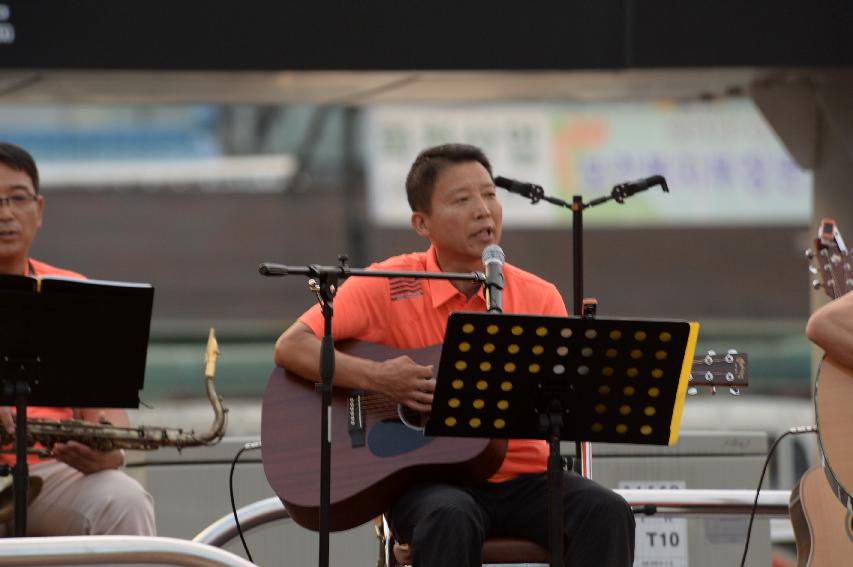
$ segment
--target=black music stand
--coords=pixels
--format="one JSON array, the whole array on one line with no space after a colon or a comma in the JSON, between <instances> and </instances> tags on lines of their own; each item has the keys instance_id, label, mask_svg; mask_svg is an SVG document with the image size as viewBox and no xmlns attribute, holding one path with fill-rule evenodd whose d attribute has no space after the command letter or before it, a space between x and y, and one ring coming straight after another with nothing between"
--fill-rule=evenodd
<instances>
[{"instance_id":1,"label":"black music stand","mask_svg":"<svg viewBox=\"0 0 853 567\"><path fill-rule=\"evenodd\" d=\"M676 443L698 332L698 324L684 321L509 315L486 313L453 313L448 320L431 413L425 429L425 435L543 439L549 440L549 535L552 565L562 565L562 488L559 440L667 445Z\"/></svg>"},{"instance_id":2,"label":"black music stand","mask_svg":"<svg viewBox=\"0 0 853 567\"><path fill-rule=\"evenodd\" d=\"M139 404L139 391L143 386L154 289L148 284L69 279L58 277L33 278L0 274L0 405L16 405L16 463L14 467L14 536L24 536L26 531L26 503L28 478L26 431L27 406L136 408Z\"/></svg>"}]
</instances>

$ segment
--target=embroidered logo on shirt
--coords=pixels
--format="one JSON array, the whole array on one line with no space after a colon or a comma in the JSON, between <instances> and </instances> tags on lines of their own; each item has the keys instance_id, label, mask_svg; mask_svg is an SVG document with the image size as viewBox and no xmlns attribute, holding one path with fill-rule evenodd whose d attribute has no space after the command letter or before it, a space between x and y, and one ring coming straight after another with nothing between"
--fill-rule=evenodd
<instances>
[{"instance_id":1,"label":"embroidered logo on shirt","mask_svg":"<svg viewBox=\"0 0 853 567\"><path fill-rule=\"evenodd\" d=\"M394 301L422 296L423 292L420 281L414 278L392 278L389 280L390 290L390 296L392 301Z\"/></svg>"}]
</instances>

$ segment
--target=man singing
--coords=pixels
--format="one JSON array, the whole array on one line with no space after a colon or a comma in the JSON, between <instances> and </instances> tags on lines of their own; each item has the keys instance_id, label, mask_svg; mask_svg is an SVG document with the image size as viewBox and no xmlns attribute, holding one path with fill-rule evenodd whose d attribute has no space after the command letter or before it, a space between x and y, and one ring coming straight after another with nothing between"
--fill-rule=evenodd
<instances>
[{"instance_id":1,"label":"man singing","mask_svg":"<svg viewBox=\"0 0 853 567\"><path fill-rule=\"evenodd\" d=\"M470 487L428 482L410 487L386 512L398 541L411 544L414 567L471 567L481 565L481 549L485 538L500 536L526 538L548 548L547 501L547 443L537 440L510 440L505 458L498 471L486 481ZM371 266L381 270L466 272L483 271L482 252L489 245L501 242L502 212L488 159L479 148L459 143L425 149L415 160L405 181L413 229L431 243L427 251L396 256ZM334 302L333 339L359 339L403 349L421 348L442 342L449 314L458 311L487 311L479 283L420 279L417 287L400 294L383 278L353 278L340 288ZM619 495L573 472L563 472L564 541L566 562L574 567L631 567L634 548L634 518L629 506ZM336 352L334 383L339 387L380 392L395 401L422 412L430 411L435 385L432 367L419 365L406 356L378 362ZM319 381L318 363L324 322L318 305L301 316L278 340L275 352L276 363L306 378ZM504 264L503 312L566 316L565 305L554 285L510 264Z\"/></svg>"}]
</instances>

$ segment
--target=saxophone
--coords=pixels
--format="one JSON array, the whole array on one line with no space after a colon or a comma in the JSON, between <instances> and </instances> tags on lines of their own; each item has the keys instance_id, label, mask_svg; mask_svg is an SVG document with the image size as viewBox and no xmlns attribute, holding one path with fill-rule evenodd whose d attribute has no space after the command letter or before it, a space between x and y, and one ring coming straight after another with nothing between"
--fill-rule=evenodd
<instances>
[{"instance_id":1,"label":"saxophone","mask_svg":"<svg viewBox=\"0 0 853 567\"><path fill-rule=\"evenodd\" d=\"M205 356L204 373L208 398L214 410L214 419L208 431L198 435L194 430L185 431L179 428L170 428L146 426L132 427L119 427L106 423L94 423L75 419L69 420L27 419L27 443L31 451L43 456L50 456L53 444L74 440L100 451L110 451L116 449L139 450L155 450L161 447L176 447L179 451L184 447L213 445L219 442L225 434L227 409L222 405L222 399L216 391L214 383L216 362L219 352L214 330L210 328ZM0 427L0 446L14 445L15 438ZM37 444L41 445L45 448L31 448Z\"/></svg>"}]
</instances>

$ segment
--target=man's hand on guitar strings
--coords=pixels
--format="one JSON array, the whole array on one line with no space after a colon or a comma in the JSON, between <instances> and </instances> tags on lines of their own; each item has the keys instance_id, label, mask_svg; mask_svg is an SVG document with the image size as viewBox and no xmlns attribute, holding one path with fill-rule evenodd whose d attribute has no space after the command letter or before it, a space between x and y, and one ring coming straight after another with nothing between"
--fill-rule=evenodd
<instances>
[{"instance_id":1,"label":"man's hand on guitar strings","mask_svg":"<svg viewBox=\"0 0 853 567\"><path fill-rule=\"evenodd\" d=\"M433 399L433 393L435 389L434 369L432 365L425 366L417 364L408 356L404 355L377 363L376 371L372 376L372 390L380 393L395 401L411 408L419 412L429 412Z\"/></svg>"}]
</instances>

